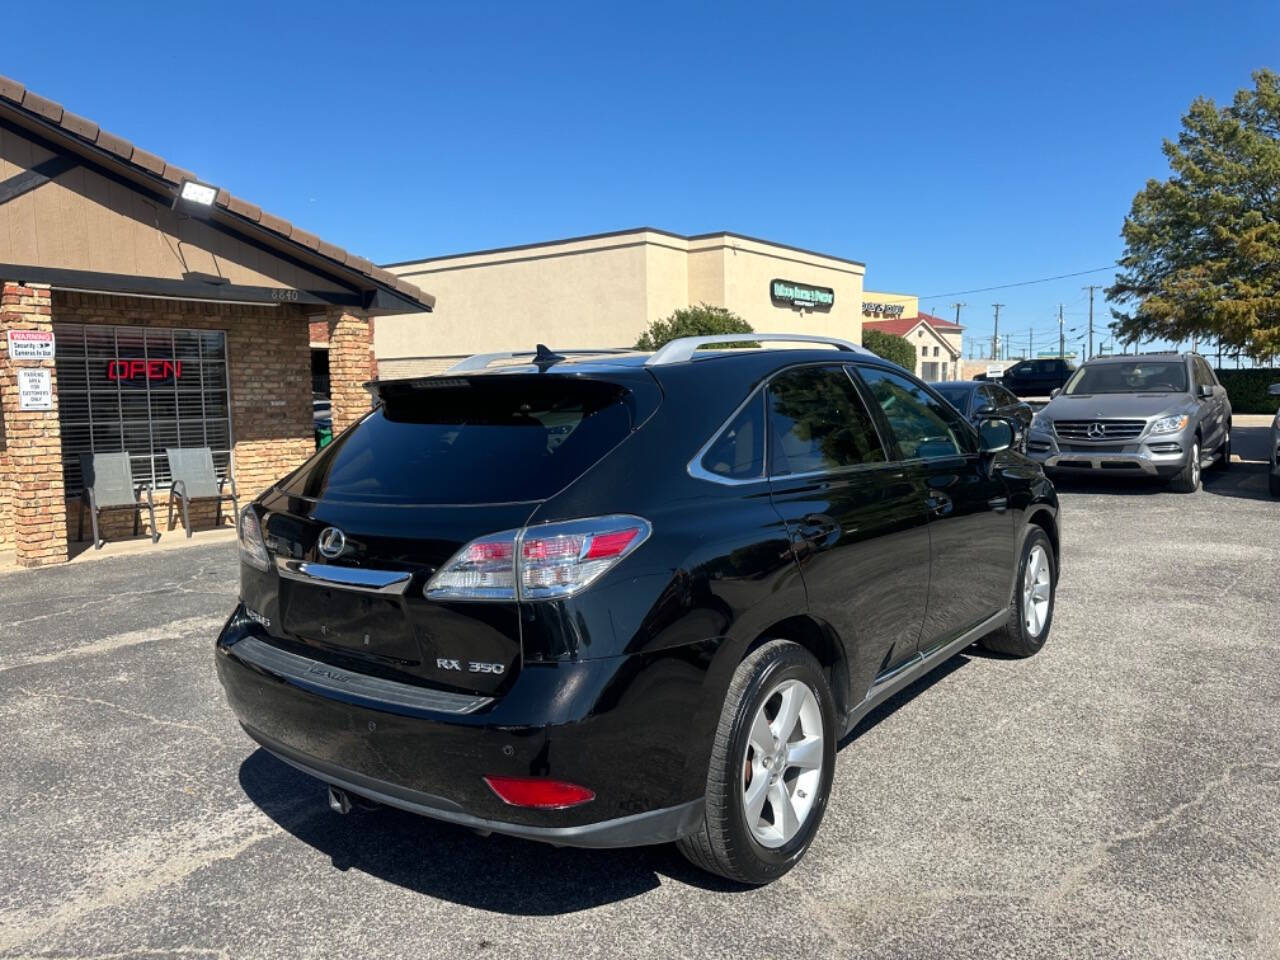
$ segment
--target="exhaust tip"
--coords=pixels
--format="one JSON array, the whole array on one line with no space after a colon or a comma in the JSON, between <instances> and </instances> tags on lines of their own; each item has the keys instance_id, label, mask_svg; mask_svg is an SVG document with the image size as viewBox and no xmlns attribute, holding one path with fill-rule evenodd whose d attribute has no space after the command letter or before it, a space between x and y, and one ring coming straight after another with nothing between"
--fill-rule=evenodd
<instances>
[{"instance_id":1,"label":"exhaust tip","mask_svg":"<svg viewBox=\"0 0 1280 960\"><path fill-rule=\"evenodd\" d=\"M353 801L351 795L341 788L330 785L328 788L328 804L331 810L338 814L345 815L349 813L353 806Z\"/></svg>"}]
</instances>

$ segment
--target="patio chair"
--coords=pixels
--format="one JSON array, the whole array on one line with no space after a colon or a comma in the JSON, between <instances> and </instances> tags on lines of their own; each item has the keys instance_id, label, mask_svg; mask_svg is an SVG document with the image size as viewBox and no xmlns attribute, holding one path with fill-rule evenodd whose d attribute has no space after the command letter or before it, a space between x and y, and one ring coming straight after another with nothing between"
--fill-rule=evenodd
<instances>
[{"instance_id":1,"label":"patio chair","mask_svg":"<svg viewBox=\"0 0 1280 960\"><path fill-rule=\"evenodd\" d=\"M218 479L209 447L196 448L165 448L172 479L170 491L168 525L172 528L175 497L181 502L182 521L188 539L192 534L189 518L189 506L192 501L214 499L217 503L215 526L221 525L222 502L229 500L233 503L233 523L238 515L238 495L234 478ZM230 494L224 491L229 484Z\"/></svg>"},{"instance_id":2,"label":"patio chair","mask_svg":"<svg viewBox=\"0 0 1280 960\"><path fill-rule=\"evenodd\" d=\"M79 508L77 540L83 541L85 507L88 506L91 517L94 549L101 549L105 541L100 535L99 514L103 508L130 507L134 510L133 536L139 535L140 512L145 508L149 514L152 543L157 542L160 535L156 524L152 488L149 483L135 483L132 474L130 456L126 453L80 454L80 462L83 479ZM139 495L144 492L146 500L140 500Z\"/></svg>"}]
</instances>

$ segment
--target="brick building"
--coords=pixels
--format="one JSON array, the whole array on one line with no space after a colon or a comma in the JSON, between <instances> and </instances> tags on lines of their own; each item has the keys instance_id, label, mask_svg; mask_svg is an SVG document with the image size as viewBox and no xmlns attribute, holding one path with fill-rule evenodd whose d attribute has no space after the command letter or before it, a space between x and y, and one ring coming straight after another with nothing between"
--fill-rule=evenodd
<instances>
[{"instance_id":1,"label":"brick building","mask_svg":"<svg viewBox=\"0 0 1280 960\"><path fill-rule=\"evenodd\" d=\"M82 488L80 454L128 452L135 481L154 486L162 531L169 478L166 447L209 447L220 475L234 475L242 498L250 498L314 451L312 412L312 341L323 336L335 429L343 428L369 407L362 383L373 375L372 317L432 310L435 300L417 287L106 131L8 79L0 78L0 508L0 551L14 551L18 564L33 566L67 560ZM133 512L127 509L103 515L106 535L132 532Z\"/></svg>"}]
</instances>

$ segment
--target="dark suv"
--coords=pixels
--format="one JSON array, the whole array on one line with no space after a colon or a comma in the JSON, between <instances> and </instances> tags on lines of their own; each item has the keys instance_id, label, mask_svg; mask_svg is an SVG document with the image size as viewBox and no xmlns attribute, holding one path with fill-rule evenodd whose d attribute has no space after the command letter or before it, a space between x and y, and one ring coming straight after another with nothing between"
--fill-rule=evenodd
<instances>
[{"instance_id":1,"label":"dark suv","mask_svg":"<svg viewBox=\"0 0 1280 960\"><path fill-rule=\"evenodd\" d=\"M1016 656L1038 652L1050 630L1058 565L1057 495L1038 465L1009 450L1009 424L990 420L979 430L906 371L844 341L756 334L756 341L808 341L798 349L696 349L742 340L740 335L676 340L655 353L557 355L541 347L530 363L493 367L493 357L470 358L441 376L375 383L376 409L240 513L241 601L216 642L218 675L243 728L268 751L330 785L330 804L341 811L364 799L464 825L564 845L611 847L676 841L695 864L738 881L763 884L791 868L808 848L828 802L838 741L876 704L973 642Z\"/></svg>"},{"instance_id":2,"label":"dark suv","mask_svg":"<svg viewBox=\"0 0 1280 960\"><path fill-rule=\"evenodd\" d=\"M1075 369L1067 360L1059 358L1041 358L1022 361L1005 370L998 382L1005 388L1019 397L1048 397L1052 391L1062 388Z\"/></svg>"}]
</instances>

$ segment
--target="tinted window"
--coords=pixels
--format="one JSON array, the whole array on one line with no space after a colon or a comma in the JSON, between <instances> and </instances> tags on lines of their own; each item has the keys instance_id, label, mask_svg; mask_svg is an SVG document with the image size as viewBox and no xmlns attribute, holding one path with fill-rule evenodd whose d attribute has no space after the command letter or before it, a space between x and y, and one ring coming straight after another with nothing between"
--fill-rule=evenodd
<instances>
[{"instance_id":1,"label":"tinted window","mask_svg":"<svg viewBox=\"0 0 1280 960\"><path fill-rule=\"evenodd\" d=\"M934 388L961 413L967 413L971 395L975 389L967 385L952 385L941 383L934 384Z\"/></svg>"},{"instance_id":2,"label":"tinted window","mask_svg":"<svg viewBox=\"0 0 1280 960\"><path fill-rule=\"evenodd\" d=\"M850 378L842 368L807 367L785 372L772 380L768 389L770 440L770 470L774 476L824 471L886 460L873 424Z\"/></svg>"},{"instance_id":3,"label":"tinted window","mask_svg":"<svg viewBox=\"0 0 1280 960\"><path fill-rule=\"evenodd\" d=\"M1050 360L1041 360L1037 361L1038 372L1043 375L1054 375L1059 373L1063 368L1061 361L1049 359Z\"/></svg>"},{"instance_id":4,"label":"tinted window","mask_svg":"<svg viewBox=\"0 0 1280 960\"><path fill-rule=\"evenodd\" d=\"M989 387L993 404L999 407L1002 407L1019 403L1018 399L1002 387L993 385Z\"/></svg>"},{"instance_id":5,"label":"tinted window","mask_svg":"<svg viewBox=\"0 0 1280 960\"><path fill-rule=\"evenodd\" d=\"M731 479L748 479L763 476L764 418L764 393L757 393L736 417L718 434L701 461L703 468L712 473Z\"/></svg>"},{"instance_id":6,"label":"tinted window","mask_svg":"<svg viewBox=\"0 0 1280 960\"><path fill-rule=\"evenodd\" d=\"M295 495L395 504L466 504L544 499L567 485L630 433L634 417L631 393L614 383L558 377L494 375L483 377L417 381L417 387L399 389L360 424L323 449L281 486Z\"/></svg>"},{"instance_id":7,"label":"tinted window","mask_svg":"<svg viewBox=\"0 0 1280 960\"><path fill-rule=\"evenodd\" d=\"M1196 356L1192 361L1196 385L1211 386L1216 385L1216 380L1206 361Z\"/></svg>"},{"instance_id":8,"label":"tinted window","mask_svg":"<svg viewBox=\"0 0 1280 960\"><path fill-rule=\"evenodd\" d=\"M883 410L898 443L901 455L904 459L952 456L977 450L972 435L954 409L930 395L923 386L903 376L879 368L860 367L859 372Z\"/></svg>"},{"instance_id":9,"label":"tinted window","mask_svg":"<svg viewBox=\"0 0 1280 960\"><path fill-rule=\"evenodd\" d=\"M1034 364L1028 361L1020 363L1011 368L1007 373L1015 376L1030 376L1034 371Z\"/></svg>"},{"instance_id":10,"label":"tinted window","mask_svg":"<svg viewBox=\"0 0 1280 960\"><path fill-rule=\"evenodd\" d=\"M1080 367L1065 384L1064 391L1067 395L1082 394L1157 392L1184 393L1188 391L1188 376L1185 362L1181 359L1167 360L1136 359L1131 361L1109 361Z\"/></svg>"}]
</instances>

